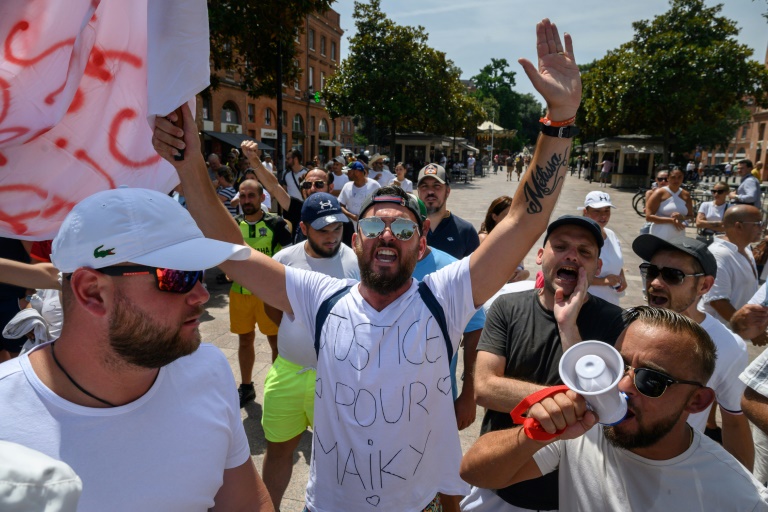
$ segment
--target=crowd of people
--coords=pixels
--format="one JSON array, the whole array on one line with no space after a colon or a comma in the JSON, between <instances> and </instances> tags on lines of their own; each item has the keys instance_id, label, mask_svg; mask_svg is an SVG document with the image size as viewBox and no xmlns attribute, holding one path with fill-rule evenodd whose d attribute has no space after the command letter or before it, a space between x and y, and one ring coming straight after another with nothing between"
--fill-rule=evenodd
<instances>
[{"instance_id":1,"label":"crowd of people","mask_svg":"<svg viewBox=\"0 0 768 512\"><path fill-rule=\"evenodd\" d=\"M411 183L401 163L390 172L382 155L304 166L300 151L291 151L280 177L254 141L244 142L225 167L214 154L205 163L190 108L156 120L153 147L177 170L181 183L175 195L124 187L95 194L74 207L47 248L38 243L41 264L30 264L22 243L4 242L0 280L11 294L31 288L58 290L46 317L61 324L53 340L40 336L22 351L24 340L3 340L0 377L0 465L25 467L0 483L18 506L58 501L62 510L279 510L292 474L294 452L304 431L312 429L312 455L304 508L310 512L375 510L400 511L639 510L768 510L768 351L748 366L746 343L766 344L766 285L760 286L750 246L763 232L761 211L736 193L735 204L723 209L719 198L702 212L716 234L709 245L678 228L694 215L673 171L669 184L651 194L649 221L674 231L639 235L630 247L644 262L640 267L647 305L621 303L627 285L621 243L609 224L614 204L604 190L587 193L581 214L549 219L564 183L571 140L549 125L574 118L581 99L581 84L570 37L546 19L537 25L538 66L522 58L522 67L548 106L535 154L521 160L517 193L492 201L480 231L450 210L451 184L443 164L426 163ZM620 422L601 426L587 395L559 387L562 353L586 340L596 340L618 349L624 366L614 378L627 403L627 414ZM231 284L229 307L231 331L238 336L239 386L221 350L200 340L199 325L208 296L203 271L216 265ZM267 444L261 474L255 468L239 410L257 399L253 381L255 327L268 338L273 361L264 385L262 425ZM474 423L478 406L483 407L482 434L463 456L458 432ZM539 270L535 280L521 262L534 249ZM517 424L509 413L525 402L528 420ZM528 419L537 421L543 437L530 433Z\"/></svg>"}]
</instances>

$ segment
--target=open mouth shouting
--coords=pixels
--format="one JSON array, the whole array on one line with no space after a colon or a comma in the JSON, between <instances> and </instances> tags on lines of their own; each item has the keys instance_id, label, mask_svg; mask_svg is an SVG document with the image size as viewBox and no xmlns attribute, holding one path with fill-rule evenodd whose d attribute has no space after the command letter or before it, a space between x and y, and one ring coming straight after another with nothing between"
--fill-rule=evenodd
<instances>
[{"instance_id":1,"label":"open mouth shouting","mask_svg":"<svg viewBox=\"0 0 768 512\"><path fill-rule=\"evenodd\" d=\"M650 306L657 307L665 307L669 302L669 298L661 293L654 291L652 288L648 290L648 302Z\"/></svg>"},{"instance_id":2,"label":"open mouth shouting","mask_svg":"<svg viewBox=\"0 0 768 512\"><path fill-rule=\"evenodd\" d=\"M578 267L572 266L562 266L557 270L556 275L559 280L563 283L570 283L575 284L578 280Z\"/></svg>"}]
</instances>

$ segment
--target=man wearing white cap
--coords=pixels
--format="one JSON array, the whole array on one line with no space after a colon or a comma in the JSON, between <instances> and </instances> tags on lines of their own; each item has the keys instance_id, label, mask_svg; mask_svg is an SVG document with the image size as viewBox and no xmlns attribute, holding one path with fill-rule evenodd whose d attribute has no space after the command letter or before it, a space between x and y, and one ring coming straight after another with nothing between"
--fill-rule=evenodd
<instances>
[{"instance_id":1,"label":"man wearing white cap","mask_svg":"<svg viewBox=\"0 0 768 512\"><path fill-rule=\"evenodd\" d=\"M614 232L606 227L611 217L611 211L616 208L611 201L610 195L604 192L592 191L585 198L584 206L579 208L585 216L595 221L600 227L604 241L600 254L602 264L600 272L591 280L588 292L615 305L619 306L619 300L627 286L623 268L623 257L619 240Z\"/></svg>"},{"instance_id":2,"label":"man wearing white cap","mask_svg":"<svg viewBox=\"0 0 768 512\"><path fill-rule=\"evenodd\" d=\"M247 259L251 248L205 238L185 209L168 196L151 190L123 188L96 193L79 203L67 216L53 242L52 262L63 273L62 304L66 320L60 338L0 366L0 439L25 445L69 464L84 481L79 511L102 511L239 509L245 505L260 510L273 510L267 494L250 458L250 451L241 420L235 384L228 362L218 348L200 342L199 323L209 296L202 284L203 270L229 260Z\"/></svg>"}]
</instances>

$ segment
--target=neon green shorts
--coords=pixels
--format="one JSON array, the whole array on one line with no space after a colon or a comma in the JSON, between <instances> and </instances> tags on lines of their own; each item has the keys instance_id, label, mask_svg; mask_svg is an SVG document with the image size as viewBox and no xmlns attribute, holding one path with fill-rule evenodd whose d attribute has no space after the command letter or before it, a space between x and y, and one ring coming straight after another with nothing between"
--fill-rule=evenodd
<instances>
[{"instance_id":1,"label":"neon green shorts","mask_svg":"<svg viewBox=\"0 0 768 512\"><path fill-rule=\"evenodd\" d=\"M299 435L308 427L312 427L314 419L314 406L316 371L312 369L306 369L285 359L278 355L266 377L263 403L262 426L267 440L271 442L285 442Z\"/></svg>"}]
</instances>

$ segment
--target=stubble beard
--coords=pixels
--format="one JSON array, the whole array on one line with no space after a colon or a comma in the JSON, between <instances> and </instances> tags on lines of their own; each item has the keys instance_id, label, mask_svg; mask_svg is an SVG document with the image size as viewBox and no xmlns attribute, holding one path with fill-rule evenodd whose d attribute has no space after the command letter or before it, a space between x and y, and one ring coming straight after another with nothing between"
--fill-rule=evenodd
<instances>
[{"instance_id":1,"label":"stubble beard","mask_svg":"<svg viewBox=\"0 0 768 512\"><path fill-rule=\"evenodd\" d=\"M655 444L669 433L678 422L683 411L679 411L674 417L669 417L649 428L642 427L640 423L642 416L635 411L635 418L638 425L638 431L633 434L624 433L617 431L616 426L603 426L603 431L605 436L609 443L615 447L628 450L640 448L645 448Z\"/></svg>"},{"instance_id":2,"label":"stubble beard","mask_svg":"<svg viewBox=\"0 0 768 512\"><path fill-rule=\"evenodd\" d=\"M201 340L199 330L195 329L194 333L185 338L181 334L181 325L176 328L165 326L155 321L147 314L126 298L119 291L116 295L114 310L109 322L109 340L110 346L113 351L123 363L142 368L155 369L163 367L180 358L195 352L199 346ZM203 307L199 305L199 310L195 314L202 313Z\"/></svg>"}]
</instances>

